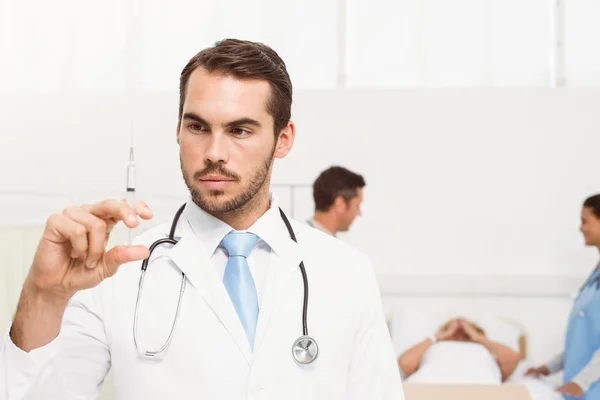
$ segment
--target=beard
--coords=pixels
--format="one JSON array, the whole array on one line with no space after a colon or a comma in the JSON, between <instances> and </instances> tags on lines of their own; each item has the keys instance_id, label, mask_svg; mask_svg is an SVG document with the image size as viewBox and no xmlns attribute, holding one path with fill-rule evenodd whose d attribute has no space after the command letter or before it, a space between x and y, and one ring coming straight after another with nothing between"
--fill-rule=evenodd
<instances>
[{"instance_id":1,"label":"beard","mask_svg":"<svg viewBox=\"0 0 600 400\"><path fill-rule=\"evenodd\" d=\"M209 174L214 173L218 174L237 182L241 182L242 178L237 174L227 169L220 163L209 162L203 170L195 172L191 177L187 172L183 161L180 156L181 168L184 180L192 197L193 202L203 210L212 215L237 215L242 214L252 207L255 203L256 196L264 187L267 182L269 171L274 159L275 145L269 155L253 170L247 183L241 188L240 192L235 194L230 199L223 199L226 195L224 191L220 190L211 190L207 193L203 193L194 186L194 182Z\"/></svg>"}]
</instances>

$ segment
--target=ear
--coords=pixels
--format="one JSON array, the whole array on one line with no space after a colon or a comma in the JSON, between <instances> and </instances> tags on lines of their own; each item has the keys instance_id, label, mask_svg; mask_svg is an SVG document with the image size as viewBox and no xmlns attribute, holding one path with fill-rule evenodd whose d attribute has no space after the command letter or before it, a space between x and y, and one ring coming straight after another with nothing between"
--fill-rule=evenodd
<instances>
[{"instance_id":1,"label":"ear","mask_svg":"<svg viewBox=\"0 0 600 400\"><path fill-rule=\"evenodd\" d=\"M341 196L337 196L335 199L332 207L336 210L341 211L345 210L347 207L347 205L345 199Z\"/></svg>"},{"instance_id":2,"label":"ear","mask_svg":"<svg viewBox=\"0 0 600 400\"><path fill-rule=\"evenodd\" d=\"M295 127L294 123L290 120L287 125L280 133L278 137L274 154L275 158L283 158L287 156L291 150L294 142L295 136Z\"/></svg>"},{"instance_id":3,"label":"ear","mask_svg":"<svg viewBox=\"0 0 600 400\"><path fill-rule=\"evenodd\" d=\"M177 144L180 144L180 135L181 123L181 119L179 119L177 124L176 131L176 140Z\"/></svg>"}]
</instances>

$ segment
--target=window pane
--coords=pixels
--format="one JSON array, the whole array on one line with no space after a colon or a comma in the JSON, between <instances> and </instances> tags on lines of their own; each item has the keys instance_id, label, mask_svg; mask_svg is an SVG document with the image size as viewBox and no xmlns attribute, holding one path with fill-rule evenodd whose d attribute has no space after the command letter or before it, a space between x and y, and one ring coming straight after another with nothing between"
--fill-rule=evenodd
<instances>
[{"instance_id":1,"label":"window pane","mask_svg":"<svg viewBox=\"0 0 600 400\"><path fill-rule=\"evenodd\" d=\"M128 35L128 27L130 23L130 19L127 2L122 0L105 0L98 2L70 1L70 39L69 60L71 70L66 72L68 77L66 89L76 91L116 91L123 92L127 89Z\"/></svg>"},{"instance_id":2,"label":"window pane","mask_svg":"<svg viewBox=\"0 0 600 400\"><path fill-rule=\"evenodd\" d=\"M552 36L553 0L491 0L490 4L491 26L491 40L487 45L491 50L489 83L493 85L517 85L546 86L550 85L551 62L553 41Z\"/></svg>"},{"instance_id":3,"label":"window pane","mask_svg":"<svg viewBox=\"0 0 600 400\"><path fill-rule=\"evenodd\" d=\"M317 88L334 87L336 82L337 54L337 39L336 0L311 0L300 2L281 2L277 0L257 0L250 2L242 0L206 0L202 1L180 0L167 3L155 0L143 2L142 59L143 76L142 89L152 91L176 91L180 72L190 58L200 50L224 38L235 38L261 41L275 49L286 63L295 88Z\"/></svg>"},{"instance_id":4,"label":"window pane","mask_svg":"<svg viewBox=\"0 0 600 400\"><path fill-rule=\"evenodd\" d=\"M485 2L478 0L458 0L454 1L440 0L426 0L424 4L423 20L424 58L422 84L426 86L470 86L482 84L486 78L485 73L486 36L485 31Z\"/></svg>"},{"instance_id":5,"label":"window pane","mask_svg":"<svg viewBox=\"0 0 600 400\"><path fill-rule=\"evenodd\" d=\"M2 59L0 66L0 86L3 92L25 91L29 92L90 91L123 91L126 83L126 65L124 56L127 37L126 32L127 22L126 3L120 0L109 0L95 3L66 0L47 2L31 1L9 1L3 2L0 18L0 52Z\"/></svg>"},{"instance_id":6,"label":"window pane","mask_svg":"<svg viewBox=\"0 0 600 400\"><path fill-rule=\"evenodd\" d=\"M346 51L347 61L347 83L348 87L361 86L415 86L418 82L418 37L417 4L419 0L400 0L396 1L380 0L373 0L369 2L362 0L347 0L347 47Z\"/></svg>"},{"instance_id":7,"label":"window pane","mask_svg":"<svg viewBox=\"0 0 600 400\"><path fill-rule=\"evenodd\" d=\"M54 8L63 9L64 5L48 2L39 2L35 5L33 1L5 1L0 16L0 49L2 57L0 64L0 87L3 92L25 91L38 92L59 91L65 77L63 64L67 58L69 47L68 19L66 14L53 12ZM54 18L45 18L50 14ZM34 8L36 12L29 12Z\"/></svg>"},{"instance_id":8,"label":"window pane","mask_svg":"<svg viewBox=\"0 0 600 400\"><path fill-rule=\"evenodd\" d=\"M566 84L572 86L600 86L600 41L600 2L596 0L567 0L565 4L565 50Z\"/></svg>"},{"instance_id":9,"label":"window pane","mask_svg":"<svg viewBox=\"0 0 600 400\"><path fill-rule=\"evenodd\" d=\"M348 86L430 86L434 87L455 86L508 85L548 85L550 73L552 0L531 0L527 2L515 0L401 0L393 2L377 0L373 4L360 0L348 0Z\"/></svg>"}]
</instances>

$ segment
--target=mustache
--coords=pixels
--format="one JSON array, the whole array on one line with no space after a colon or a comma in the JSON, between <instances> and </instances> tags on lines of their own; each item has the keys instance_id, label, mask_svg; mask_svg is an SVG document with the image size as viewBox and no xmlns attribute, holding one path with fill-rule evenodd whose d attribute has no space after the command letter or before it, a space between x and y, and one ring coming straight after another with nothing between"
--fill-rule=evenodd
<instances>
[{"instance_id":1,"label":"mustache","mask_svg":"<svg viewBox=\"0 0 600 400\"><path fill-rule=\"evenodd\" d=\"M216 163L211 163L204 169L200 171L195 172L193 176L194 179L197 180L201 179L207 175L212 174L217 174L222 176L236 181L240 180L240 176L232 171L225 168L222 164Z\"/></svg>"}]
</instances>

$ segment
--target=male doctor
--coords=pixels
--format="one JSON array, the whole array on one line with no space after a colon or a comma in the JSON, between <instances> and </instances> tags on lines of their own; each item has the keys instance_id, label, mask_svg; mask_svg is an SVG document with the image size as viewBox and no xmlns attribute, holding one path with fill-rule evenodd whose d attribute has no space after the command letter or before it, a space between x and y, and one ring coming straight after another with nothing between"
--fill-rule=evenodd
<instances>
[{"instance_id":1,"label":"male doctor","mask_svg":"<svg viewBox=\"0 0 600 400\"><path fill-rule=\"evenodd\" d=\"M363 189L366 185L364 178L360 175L345 168L340 166L332 166L321 173L315 181L313 185L313 198L315 205L315 209L314 216L306 222L314 228L319 229L335 237L339 231L348 231L356 217L361 214L361 206L363 199Z\"/></svg>"},{"instance_id":2,"label":"male doctor","mask_svg":"<svg viewBox=\"0 0 600 400\"><path fill-rule=\"evenodd\" d=\"M296 131L291 119L292 87L284 62L266 45L245 41L224 40L194 56L181 73L177 135L183 176L191 195L176 226L177 245L163 245L154 250L140 297L137 333L139 348L156 351L165 343L174 322L183 271L186 280L173 337L165 352L150 358L141 355L134 342L134 322L141 261L149 255L149 245L169 234L170 221L141 235L134 246L105 247L114 224L122 220L127 227L137 227L138 218L151 219L152 211L140 201L132 208L122 201L108 200L95 204L71 207L49 218L24 286L14 319L1 347L0 392L2 398L93 399L99 395L105 377L112 368L116 398L131 400L166 399L252 399L403 400L400 376L380 303L380 297L372 265L362 253L328 235L292 220L297 242L292 240L269 188L274 158L283 158L291 151ZM312 364L296 363L291 350L295 340L302 335L303 281L299 265L302 260L306 268L309 291L307 322L310 336L317 341L320 353Z\"/></svg>"}]
</instances>

